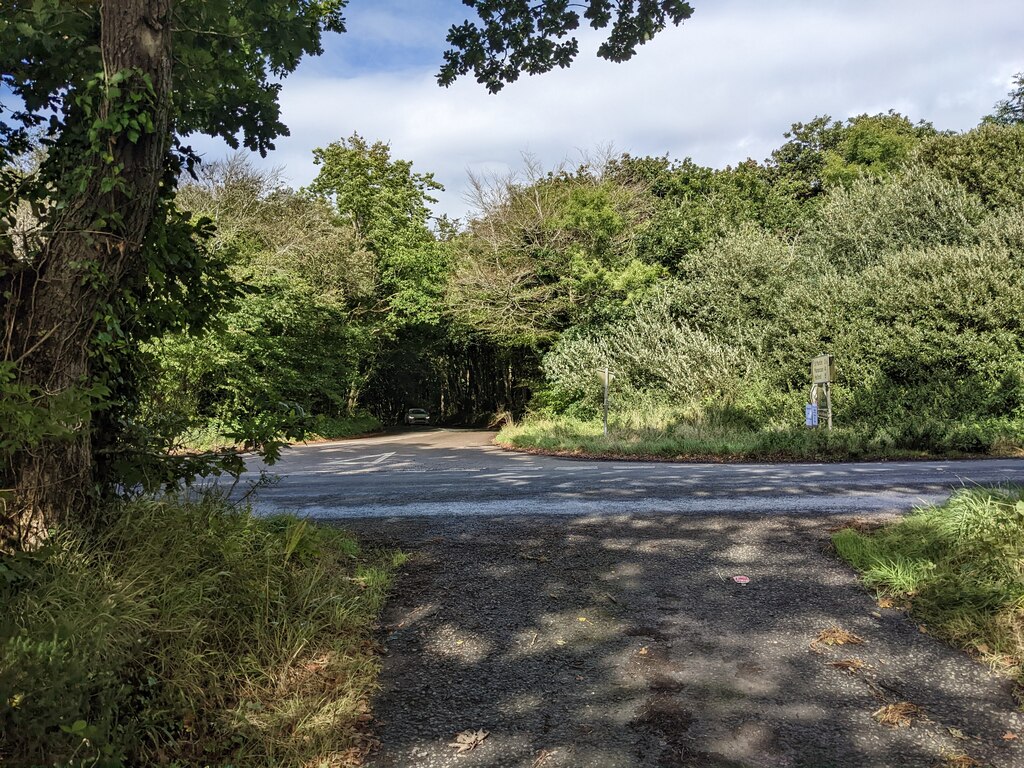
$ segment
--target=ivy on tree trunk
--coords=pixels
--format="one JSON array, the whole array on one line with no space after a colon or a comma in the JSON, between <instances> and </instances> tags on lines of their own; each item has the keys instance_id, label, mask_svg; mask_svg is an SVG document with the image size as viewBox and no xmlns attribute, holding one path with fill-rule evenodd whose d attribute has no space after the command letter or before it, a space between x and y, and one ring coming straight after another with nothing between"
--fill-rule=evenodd
<instances>
[{"instance_id":1,"label":"ivy on tree trunk","mask_svg":"<svg viewBox=\"0 0 1024 768\"><path fill-rule=\"evenodd\" d=\"M169 153L172 74L171 0L125 0L100 4L100 46L103 69L76 99L66 130L51 151L62 155L61 200L47 210L49 235L37 257L18 266L7 315L13 318L13 357L18 363L19 384L50 400L92 385L90 352L93 335L126 272L137 262L154 219ZM3 525L6 546L31 546L54 524L87 510L92 483L93 460L88 409L71 436L45 437L16 455L14 463L15 495Z\"/></svg>"}]
</instances>

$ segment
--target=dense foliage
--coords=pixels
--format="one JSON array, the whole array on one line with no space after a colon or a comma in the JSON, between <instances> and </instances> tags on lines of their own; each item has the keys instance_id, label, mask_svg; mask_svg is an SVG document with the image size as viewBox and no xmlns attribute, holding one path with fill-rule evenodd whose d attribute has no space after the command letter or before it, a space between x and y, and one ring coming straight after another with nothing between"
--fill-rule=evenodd
<instances>
[{"instance_id":1,"label":"dense foliage","mask_svg":"<svg viewBox=\"0 0 1024 768\"><path fill-rule=\"evenodd\" d=\"M354 136L315 151L321 173L308 189L293 192L240 157L206 168L199 182L184 185L178 204L218 225L211 247L246 289L234 308L201 334L171 334L148 346L156 366L149 419L180 417L178 436L194 443L258 432L252 420L278 424L282 411L339 428L362 412L392 423L409 407L426 407L449 422L477 423L507 412L519 418L529 406L534 419L595 419L602 394L594 371L607 363L615 370L613 425L673 433L695 453L710 424L729 431L706 448L759 455L817 455L884 455L888 452L978 452L1011 450L1024 442L1024 199L1019 168L1024 166L1024 126L990 121L965 134L939 133L929 124L889 114L797 123L769 159L717 170L666 158L607 156L547 171L529 157L520 175L472 179L474 211L466 223L431 218L429 207L436 182L377 143ZM837 423L848 433L829 440L800 437L810 358L825 351L836 356L840 378L833 391ZM586 443L587 428L566 425L551 445L571 447L570 433Z\"/></svg>"},{"instance_id":2,"label":"dense foliage","mask_svg":"<svg viewBox=\"0 0 1024 768\"><path fill-rule=\"evenodd\" d=\"M659 158L621 157L590 173L591 181L648 200L631 208L645 214L627 223L628 274L644 276L625 292L616 274L589 293L572 285L557 291L574 273L565 266L541 280L508 271L475 293L481 307L496 307L496 294L531 311L518 313L519 335L544 345L543 378L532 402L537 416L587 419L596 416L602 393L595 370L607 364L615 370L613 423L637 425L639 411L649 408L653 424L704 424L726 412L734 428L755 432L787 431L800 425L809 387L808 361L820 352L835 355L840 376L833 393L837 422L858 435L852 452L874 455L892 451L984 452L1024 445L1024 241L1024 220L1019 169L1024 166L1024 126L988 123L964 134L937 134L931 126L892 113L837 122L824 118L795 126L786 143L764 164L749 162L719 171ZM495 245L493 217L552 183L569 183L558 176L513 189L468 228L466 254L489 246L476 261L490 268L528 248L551 250L538 235L523 229ZM494 317L469 317L477 328L496 337L505 330ZM565 316L565 294L597 310ZM570 265L600 256L601 250L583 242ZM744 438L741 453L770 454L761 441ZM565 203L548 217L558 222L574 209ZM805 455L804 439L793 438L794 454ZM485 225L490 241L475 231ZM518 432L517 445L531 442Z\"/></svg>"},{"instance_id":3,"label":"dense foliage","mask_svg":"<svg viewBox=\"0 0 1024 768\"><path fill-rule=\"evenodd\" d=\"M373 628L401 554L363 551L346 532L285 517L262 520L210 497L204 500L136 501L119 508L110 526L97 538L71 528L56 529L46 547L0 560L0 762L8 766L236 765L257 766L343 764L361 752L360 721L374 687L378 663L372 648Z\"/></svg>"}]
</instances>

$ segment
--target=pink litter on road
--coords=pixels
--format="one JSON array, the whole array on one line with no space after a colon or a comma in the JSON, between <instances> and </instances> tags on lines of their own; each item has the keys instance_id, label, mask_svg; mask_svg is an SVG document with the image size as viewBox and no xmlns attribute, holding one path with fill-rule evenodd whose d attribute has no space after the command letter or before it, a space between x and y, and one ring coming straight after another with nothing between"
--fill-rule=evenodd
<instances>
[{"instance_id":1,"label":"pink litter on road","mask_svg":"<svg viewBox=\"0 0 1024 768\"><path fill-rule=\"evenodd\" d=\"M749 577L742 575L737 575L732 578L737 583L744 585L750 582Z\"/></svg>"}]
</instances>

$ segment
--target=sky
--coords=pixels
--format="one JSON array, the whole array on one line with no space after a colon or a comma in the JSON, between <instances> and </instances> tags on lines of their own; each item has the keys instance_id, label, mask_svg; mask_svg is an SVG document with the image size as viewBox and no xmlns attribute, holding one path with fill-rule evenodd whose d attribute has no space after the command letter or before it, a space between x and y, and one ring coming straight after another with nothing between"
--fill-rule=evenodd
<instances>
[{"instance_id":1,"label":"sky","mask_svg":"<svg viewBox=\"0 0 1024 768\"><path fill-rule=\"evenodd\" d=\"M311 150L353 134L390 143L393 157L413 161L416 172L432 172L445 187L435 211L459 218L468 214L467 174L503 174L521 167L524 152L550 167L608 147L635 155L664 155L721 168L751 158L764 161L791 125L825 113L837 118L896 109L915 120L928 119L939 129L969 130L1009 91L1013 74L1024 70L1024 0L732 0L692 0L693 18L660 34L627 63L611 64L594 56L599 37L589 30L581 36L581 54L570 69L522 79L493 96L470 77L445 90L435 83L448 28L473 13L458 0L351 0L346 15L348 33L325 37L325 55L305 60L282 85L282 115L291 132L266 159L252 157L257 165L278 167L290 186L308 185L316 173ZM212 161L231 151L218 141L194 136L191 144Z\"/></svg>"}]
</instances>

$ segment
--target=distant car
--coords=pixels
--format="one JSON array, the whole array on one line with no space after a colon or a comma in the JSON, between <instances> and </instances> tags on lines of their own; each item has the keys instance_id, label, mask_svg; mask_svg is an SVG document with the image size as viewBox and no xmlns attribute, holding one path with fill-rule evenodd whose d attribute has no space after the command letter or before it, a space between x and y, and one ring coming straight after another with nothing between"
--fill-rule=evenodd
<instances>
[{"instance_id":1,"label":"distant car","mask_svg":"<svg viewBox=\"0 0 1024 768\"><path fill-rule=\"evenodd\" d=\"M425 425L430 423L430 418L429 414L426 410L414 408L407 411L404 421L406 425L413 425L420 424Z\"/></svg>"}]
</instances>

